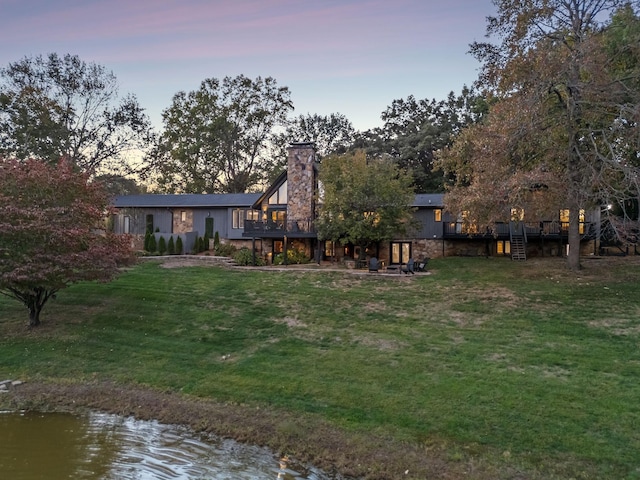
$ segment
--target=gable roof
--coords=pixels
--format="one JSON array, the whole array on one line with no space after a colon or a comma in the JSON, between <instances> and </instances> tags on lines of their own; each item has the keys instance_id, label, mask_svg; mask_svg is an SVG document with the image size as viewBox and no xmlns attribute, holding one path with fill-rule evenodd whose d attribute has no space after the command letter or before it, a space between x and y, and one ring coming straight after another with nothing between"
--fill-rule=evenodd
<instances>
[{"instance_id":1,"label":"gable roof","mask_svg":"<svg viewBox=\"0 0 640 480\"><path fill-rule=\"evenodd\" d=\"M262 194L256 193L245 194L238 193L234 194L154 194L122 195L114 197L112 205L117 208L137 207L138 208L162 208L181 207L185 208L230 207L251 207Z\"/></svg>"}]
</instances>

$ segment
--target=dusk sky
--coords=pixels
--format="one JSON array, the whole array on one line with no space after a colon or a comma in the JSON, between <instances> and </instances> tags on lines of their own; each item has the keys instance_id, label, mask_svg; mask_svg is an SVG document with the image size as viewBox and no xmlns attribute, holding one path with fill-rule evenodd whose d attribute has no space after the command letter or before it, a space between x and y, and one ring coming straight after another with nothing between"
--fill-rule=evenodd
<instances>
[{"instance_id":1,"label":"dusk sky","mask_svg":"<svg viewBox=\"0 0 640 480\"><path fill-rule=\"evenodd\" d=\"M407 97L444 99L450 91L458 93L477 78L479 64L468 52L470 42L484 40L486 17L495 13L491 0L0 0L0 67L29 56L52 53L78 55L83 61L99 63L117 76L121 94L134 93L155 125L161 129L161 111L170 106L174 93L195 90L205 78L223 78L227 76L274 77L279 85L289 87L295 110L294 115L342 113L361 131L381 125L380 115L393 100Z\"/></svg>"}]
</instances>

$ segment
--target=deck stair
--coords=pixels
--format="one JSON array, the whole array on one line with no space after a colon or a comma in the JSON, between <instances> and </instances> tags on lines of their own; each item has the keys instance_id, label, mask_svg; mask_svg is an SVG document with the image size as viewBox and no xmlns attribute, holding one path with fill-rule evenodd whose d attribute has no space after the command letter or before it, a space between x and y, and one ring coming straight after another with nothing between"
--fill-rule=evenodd
<instances>
[{"instance_id":1,"label":"deck stair","mask_svg":"<svg viewBox=\"0 0 640 480\"><path fill-rule=\"evenodd\" d=\"M522 261L526 261L526 246L527 240L526 235L526 231L522 222L510 222L510 243L512 260Z\"/></svg>"}]
</instances>

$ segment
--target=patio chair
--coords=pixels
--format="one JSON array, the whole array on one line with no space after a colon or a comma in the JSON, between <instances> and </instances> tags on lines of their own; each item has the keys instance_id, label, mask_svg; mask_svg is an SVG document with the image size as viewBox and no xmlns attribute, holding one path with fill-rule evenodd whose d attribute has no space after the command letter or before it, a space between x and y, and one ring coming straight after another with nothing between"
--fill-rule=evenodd
<instances>
[{"instance_id":1,"label":"patio chair","mask_svg":"<svg viewBox=\"0 0 640 480\"><path fill-rule=\"evenodd\" d=\"M419 264L415 267L415 271L422 272L426 272L429 259L429 257L425 257L422 261L418 263Z\"/></svg>"},{"instance_id":2,"label":"patio chair","mask_svg":"<svg viewBox=\"0 0 640 480\"><path fill-rule=\"evenodd\" d=\"M376 257L372 257L369 261L369 272L378 272L379 268L379 263Z\"/></svg>"},{"instance_id":3,"label":"patio chair","mask_svg":"<svg viewBox=\"0 0 640 480\"><path fill-rule=\"evenodd\" d=\"M406 274L410 274L408 273L414 274L414 261L413 259L409 259L408 263L403 267L402 268L402 272Z\"/></svg>"}]
</instances>

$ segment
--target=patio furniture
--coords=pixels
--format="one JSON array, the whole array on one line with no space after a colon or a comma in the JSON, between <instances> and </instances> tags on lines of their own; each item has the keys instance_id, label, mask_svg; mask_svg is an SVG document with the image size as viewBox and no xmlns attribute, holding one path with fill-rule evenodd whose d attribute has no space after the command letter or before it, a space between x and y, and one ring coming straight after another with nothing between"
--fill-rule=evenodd
<instances>
[{"instance_id":1,"label":"patio furniture","mask_svg":"<svg viewBox=\"0 0 640 480\"><path fill-rule=\"evenodd\" d=\"M414 261L413 259L409 259L408 263L403 267L402 268L402 272L406 274L410 274L408 273L414 274Z\"/></svg>"},{"instance_id":2,"label":"patio furniture","mask_svg":"<svg viewBox=\"0 0 640 480\"><path fill-rule=\"evenodd\" d=\"M369 261L369 272L378 272L379 268L379 263L377 259L378 258L372 257Z\"/></svg>"},{"instance_id":3,"label":"patio furniture","mask_svg":"<svg viewBox=\"0 0 640 480\"><path fill-rule=\"evenodd\" d=\"M419 264L415 267L415 271L420 272L426 272L429 259L429 257L425 257L422 261L418 263Z\"/></svg>"}]
</instances>

